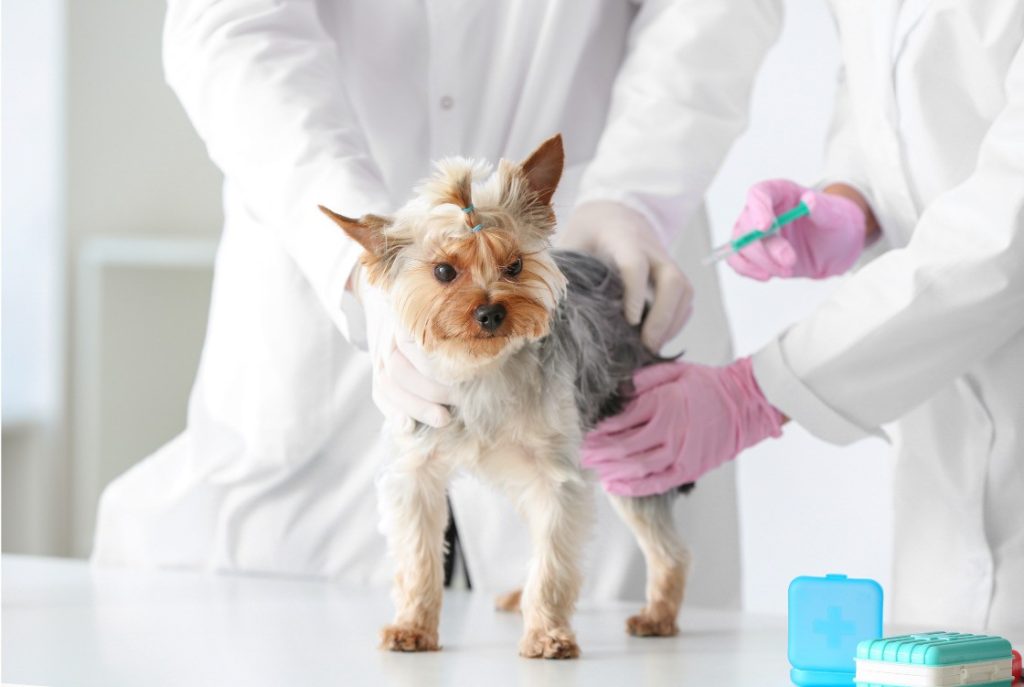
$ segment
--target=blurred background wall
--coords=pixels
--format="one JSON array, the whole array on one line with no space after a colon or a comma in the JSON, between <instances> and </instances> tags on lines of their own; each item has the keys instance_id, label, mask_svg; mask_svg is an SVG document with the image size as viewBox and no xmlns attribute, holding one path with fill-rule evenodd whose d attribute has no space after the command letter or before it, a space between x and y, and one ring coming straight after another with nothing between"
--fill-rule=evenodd
<instances>
[{"instance_id":1,"label":"blurred background wall","mask_svg":"<svg viewBox=\"0 0 1024 687\"><path fill-rule=\"evenodd\" d=\"M184 424L186 397L194 375L205 325L212 256L220 225L220 177L163 79L160 63L160 35L165 5L159 0L9 0L3 3L3 151L3 550L83 556L90 551L96 497L105 482L175 434Z\"/></svg>"},{"instance_id":2,"label":"blurred background wall","mask_svg":"<svg viewBox=\"0 0 1024 687\"><path fill-rule=\"evenodd\" d=\"M213 252L220 225L220 178L161 76L160 35L164 4L158 0L6 0L3 4L3 376L2 543L4 551L83 556L90 551L96 498L106 482L180 431L204 333ZM791 425L782 437L745 453L738 466L744 605L755 612L785 612L785 587L794 575L835 571L872 576L887 585L891 555L891 481L886 446L875 439L844 448L830 447ZM737 144L708 195L716 241L725 240L750 182L781 175L811 184L819 168L838 59L833 26L823 0L788 0L785 32L765 66L756 90L751 128ZM812 308L834 287L834 283L754 283L721 271L737 353L749 353Z\"/></svg>"},{"instance_id":3,"label":"blurred background wall","mask_svg":"<svg viewBox=\"0 0 1024 687\"><path fill-rule=\"evenodd\" d=\"M66 118L64 0L40 0L3 3L0 42L2 97L0 172L2 176L2 351L3 545L25 551L56 551L66 546L68 524L65 510L67 462L61 451L65 420L65 278L64 259L66 247L65 202L65 122Z\"/></svg>"}]
</instances>

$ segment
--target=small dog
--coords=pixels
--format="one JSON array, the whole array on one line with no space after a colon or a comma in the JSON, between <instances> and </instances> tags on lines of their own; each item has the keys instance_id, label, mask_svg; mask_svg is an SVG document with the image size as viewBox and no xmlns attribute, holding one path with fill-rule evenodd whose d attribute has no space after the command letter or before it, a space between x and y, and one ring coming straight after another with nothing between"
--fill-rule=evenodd
<instances>
[{"instance_id":1,"label":"small dog","mask_svg":"<svg viewBox=\"0 0 1024 687\"><path fill-rule=\"evenodd\" d=\"M501 160L495 173L484 163L454 157L439 162L436 173L420 185L416 196L392 217L369 215L354 220L320 208L366 249L363 260L369 282L387 293L397 317L429 355L435 376L454 384L453 422L440 430L422 425L394 433L400 454L380 478L381 506L391 554L398 565L393 594L398 611L393 624L382 631L382 648L398 651L436 651L442 594L443 536L447 523L446 484L456 468L471 471L508 493L529 525L534 551L519 603L525 626L518 651L525 657L574 658L580 654L570 622L581 583L580 557L591 513L592 486L580 466L578 453L585 432L601 419L620 410L627 401L635 369L664 360L643 347L637 328L628 324L622 313L623 285L616 272L597 258L549 248L556 221L551 202L565 162L560 135L543 142L522 164ZM636 636L674 635L690 558L675 530L671 512L674 493L642 498L609 497L636 537L647 563L647 604L626 626Z\"/></svg>"}]
</instances>

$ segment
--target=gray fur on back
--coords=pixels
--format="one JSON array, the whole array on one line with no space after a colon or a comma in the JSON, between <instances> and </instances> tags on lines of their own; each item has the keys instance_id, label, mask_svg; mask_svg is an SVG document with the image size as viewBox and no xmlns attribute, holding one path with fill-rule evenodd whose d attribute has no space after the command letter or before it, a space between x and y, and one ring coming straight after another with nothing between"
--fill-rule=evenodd
<instances>
[{"instance_id":1,"label":"gray fur on back","mask_svg":"<svg viewBox=\"0 0 1024 687\"><path fill-rule=\"evenodd\" d=\"M602 419L620 412L633 394L633 373L641 367L669 360L652 353L642 343L639 327L629 325L623 314L623 284L617 272L599 259L577 252L551 251L555 262L567 280L567 293L551 317L549 334L541 340L528 344L505 360L499 367L455 385L456 398L451 410L454 421L450 427L438 430L419 423L416 431L421 435L442 434L471 434L483 447L515 437L521 430L511 418L538 426L575 420L579 426L571 428L555 424L554 429L578 438ZM574 412L560 412L571 399L575 400ZM688 483L677 490L686 493L693 485Z\"/></svg>"},{"instance_id":2,"label":"gray fur on back","mask_svg":"<svg viewBox=\"0 0 1024 687\"><path fill-rule=\"evenodd\" d=\"M575 398L583 430L587 430L600 420L620 411L632 392L632 375L638 368L666 360L646 349L642 342L639 327L628 324L623 312L623 283L617 272L596 257L572 251L552 251L554 261L568 280L568 292L552 317L550 334L540 342L539 358L545 376L569 369L575 371Z\"/></svg>"}]
</instances>

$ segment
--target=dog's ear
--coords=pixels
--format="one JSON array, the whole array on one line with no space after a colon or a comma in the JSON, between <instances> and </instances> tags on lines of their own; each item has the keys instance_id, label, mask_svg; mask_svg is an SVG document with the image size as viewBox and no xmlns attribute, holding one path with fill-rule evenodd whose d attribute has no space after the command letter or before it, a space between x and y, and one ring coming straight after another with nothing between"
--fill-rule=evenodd
<instances>
[{"instance_id":1,"label":"dog's ear","mask_svg":"<svg viewBox=\"0 0 1024 687\"><path fill-rule=\"evenodd\" d=\"M392 224L392 220L386 217L370 214L357 219L349 218L334 212L323 206L319 206L320 210L339 226L350 237L359 243L366 251L362 258L362 263L367 269L367 274L371 283L378 283L382 280L387 280L401 250L409 244L409 240L399 240L395 237L386 235L385 231Z\"/></svg>"},{"instance_id":2,"label":"dog's ear","mask_svg":"<svg viewBox=\"0 0 1024 687\"><path fill-rule=\"evenodd\" d=\"M385 228L389 226L390 222L387 218L369 214L357 219L353 219L339 214L321 205L319 209L340 227L350 237L362 245L367 252L376 257L381 257L387 243L384 234Z\"/></svg>"},{"instance_id":3,"label":"dog's ear","mask_svg":"<svg viewBox=\"0 0 1024 687\"><path fill-rule=\"evenodd\" d=\"M536 149L521 163L521 167L531 189L537 194L538 202L544 205L549 205L560 180L562 174L564 162L564 152L561 134L556 134L545 141Z\"/></svg>"}]
</instances>

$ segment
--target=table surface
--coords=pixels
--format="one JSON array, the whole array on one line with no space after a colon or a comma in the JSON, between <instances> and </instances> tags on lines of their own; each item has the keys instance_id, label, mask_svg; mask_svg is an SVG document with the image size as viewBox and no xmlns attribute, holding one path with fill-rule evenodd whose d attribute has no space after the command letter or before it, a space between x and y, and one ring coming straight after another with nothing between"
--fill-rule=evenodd
<instances>
[{"instance_id":1,"label":"table surface","mask_svg":"<svg viewBox=\"0 0 1024 687\"><path fill-rule=\"evenodd\" d=\"M574 685L690 685L724 687L732 685L789 686L784 618L685 608L680 620L681 634L673 638L639 639L624 634L624 619L636 610L633 604L582 604L574 621L584 656L575 661L528 660L517 657L516 646L522 623L517 615L495 613L489 597L464 591L446 592L440 632L443 650L430 654L396 654L377 650L377 630L390 619L391 603L386 593L355 590L320 581L186 573L92 569L82 561L6 556L2 559L2 678L5 683L84 687L228 686L299 685L304 687L366 685L492 685L515 684L567 687Z\"/></svg>"}]
</instances>

